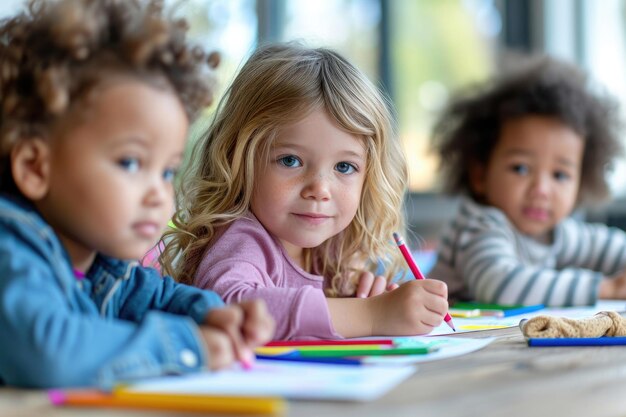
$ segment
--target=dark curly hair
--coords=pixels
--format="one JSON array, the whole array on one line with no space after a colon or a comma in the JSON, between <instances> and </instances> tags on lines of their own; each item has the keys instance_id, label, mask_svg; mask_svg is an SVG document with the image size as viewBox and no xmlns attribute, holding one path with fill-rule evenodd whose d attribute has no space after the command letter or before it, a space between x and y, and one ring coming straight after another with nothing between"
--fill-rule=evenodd
<instances>
[{"instance_id":1,"label":"dark curly hair","mask_svg":"<svg viewBox=\"0 0 626 417\"><path fill-rule=\"evenodd\" d=\"M147 82L164 84L178 96L190 120L203 108L211 104L213 92L213 78L206 70L216 68L220 57L188 44L185 36L188 27L184 20L172 18L164 8L161 1L109 0L30 0L24 12L0 22L0 192L17 193L11 174L10 151L18 141L30 137L45 137L53 123L65 115L75 103L112 75L129 75Z\"/></svg>"},{"instance_id":2,"label":"dark curly hair","mask_svg":"<svg viewBox=\"0 0 626 417\"><path fill-rule=\"evenodd\" d=\"M432 147L440 156L439 170L442 175L444 191L451 193L466 193L480 201L470 187L470 168L476 163L486 165L498 140L504 124L511 119L534 115L555 117L579 134L585 140L578 204L602 201L609 197L609 188L605 174L613 159L623 151L618 135L621 124L616 103L608 96L591 92L586 75L576 67L546 56L516 57L515 70L506 72L495 78L456 97L440 116L434 127Z\"/></svg>"}]
</instances>

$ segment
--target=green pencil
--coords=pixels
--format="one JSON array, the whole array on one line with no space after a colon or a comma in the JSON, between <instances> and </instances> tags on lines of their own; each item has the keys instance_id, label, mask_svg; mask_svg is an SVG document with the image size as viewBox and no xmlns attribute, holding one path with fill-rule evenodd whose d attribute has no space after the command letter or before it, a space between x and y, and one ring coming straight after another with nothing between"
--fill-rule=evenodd
<instances>
[{"instance_id":1,"label":"green pencil","mask_svg":"<svg viewBox=\"0 0 626 417\"><path fill-rule=\"evenodd\" d=\"M347 349L335 350L330 349L322 350L299 350L298 353L300 357L342 357L365 356L399 355L406 355L425 354L434 352L438 350L438 348L432 347L408 347L406 348L401 348L379 349L375 350L369 349L355 349L351 350Z\"/></svg>"}]
</instances>

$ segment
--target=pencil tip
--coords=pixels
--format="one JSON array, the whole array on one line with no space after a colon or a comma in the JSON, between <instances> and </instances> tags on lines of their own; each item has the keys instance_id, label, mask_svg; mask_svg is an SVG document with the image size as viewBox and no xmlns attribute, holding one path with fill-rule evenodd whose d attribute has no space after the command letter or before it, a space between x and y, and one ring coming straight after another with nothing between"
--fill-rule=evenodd
<instances>
[{"instance_id":1,"label":"pencil tip","mask_svg":"<svg viewBox=\"0 0 626 417\"><path fill-rule=\"evenodd\" d=\"M399 245L403 242L402 239L398 233L394 232L393 235L395 242Z\"/></svg>"},{"instance_id":2,"label":"pencil tip","mask_svg":"<svg viewBox=\"0 0 626 417\"><path fill-rule=\"evenodd\" d=\"M48 395L50 402L54 405L63 405L65 402L65 394L60 390L54 389L48 391Z\"/></svg>"}]
</instances>

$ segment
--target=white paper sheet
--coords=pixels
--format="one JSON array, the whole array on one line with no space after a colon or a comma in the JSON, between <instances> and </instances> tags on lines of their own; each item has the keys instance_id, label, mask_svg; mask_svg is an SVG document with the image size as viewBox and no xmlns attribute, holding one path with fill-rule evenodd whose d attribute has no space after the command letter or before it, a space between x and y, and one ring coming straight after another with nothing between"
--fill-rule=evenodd
<instances>
[{"instance_id":1,"label":"white paper sheet","mask_svg":"<svg viewBox=\"0 0 626 417\"><path fill-rule=\"evenodd\" d=\"M470 353L483 348L493 341L496 338L479 338L481 339L465 338L437 337L437 338L421 336L413 337L401 337L393 339L402 347L408 347L412 344L421 344L431 347L438 347L437 351L431 353L418 355L386 356L369 357L364 359L364 363L369 364L383 364L387 365L394 364L405 364L418 363L450 358Z\"/></svg>"},{"instance_id":2,"label":"white paper sheet","mask_svg":"<svg viewBox=\"0 0 626 417\"><path fill-rule=\"evenodd\" d=\"M137 392L200 395L277 396L291 399L299 399L369 401L380 397L414 373L416 369L414 366L354 366L298 363L258 360L251 370L243 370L238 367L222 371L153 379L131 385L127 390Z\"/></svg>"}]
</instances>

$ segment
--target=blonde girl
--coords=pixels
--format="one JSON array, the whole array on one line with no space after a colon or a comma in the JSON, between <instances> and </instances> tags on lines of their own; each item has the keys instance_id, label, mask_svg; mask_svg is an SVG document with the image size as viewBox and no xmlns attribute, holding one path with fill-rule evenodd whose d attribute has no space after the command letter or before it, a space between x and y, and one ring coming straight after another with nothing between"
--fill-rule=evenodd
<instances>
[{"instance_id":1,"label":"blonde girl","mask_svg":"<svg viewBox=\"0 0 626 417\"><path fill-rule=\"evenodd\" d=\"M193 165L183 184L181 206L174 220L176 227L166 237L167 246L162 258L166 270L182 281L214 290L228 302L258 298L264 299L277 322L277 338L331 338L389 334L412 334L427 333L441 322L447 308L446 285L438 281L411 281L385 293L385 285L403 264L391 240L392 232L403 230L402 203L407 182L406 163L394 130L388 105L379 92L358 69L337 53L324 48L312 49L293 44L279 44L259 48L243 67L220 104L215 119L193 154ZM385 267L385 276L374 278L372 272L379 260Z\"/></svg>"}]
</instances>

